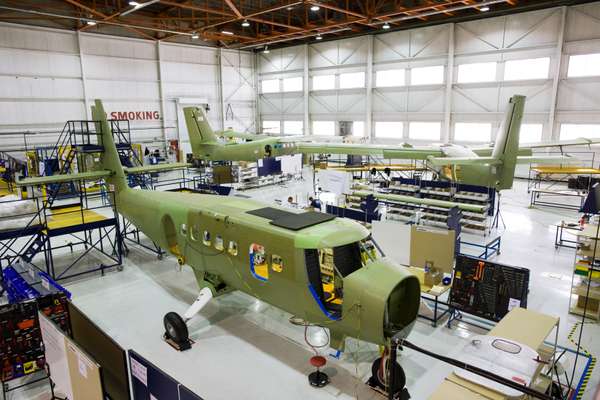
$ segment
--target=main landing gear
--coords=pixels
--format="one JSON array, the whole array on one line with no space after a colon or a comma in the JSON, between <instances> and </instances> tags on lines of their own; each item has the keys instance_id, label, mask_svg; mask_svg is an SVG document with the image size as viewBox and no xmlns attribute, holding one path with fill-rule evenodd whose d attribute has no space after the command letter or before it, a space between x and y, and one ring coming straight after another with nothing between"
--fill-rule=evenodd
<instances>
[{"instance_id":1,"label":"main landing gear","mask_svg":"<svg viewBox=\"0 0 600 400\"><path fill-rule=\"evenodd\" d=\"M165 341L177 350L180 351L184 351L190 349L193 343L189 338L189 333L187 323L191 319L206 306L213 296L211 290L205 287L201 290L199 295L195 301L184 314L183 317L175 312L170 312L165 315L163 321L165 330L164 337Z\"/></svg>"}]
</instances>

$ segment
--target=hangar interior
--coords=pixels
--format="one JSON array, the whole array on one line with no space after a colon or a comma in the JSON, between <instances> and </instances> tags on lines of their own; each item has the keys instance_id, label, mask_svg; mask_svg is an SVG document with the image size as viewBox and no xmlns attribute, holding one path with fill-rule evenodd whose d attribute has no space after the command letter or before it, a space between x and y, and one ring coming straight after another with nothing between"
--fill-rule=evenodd
<instances>
[{"instance_id":1,"label":"hangar interior","mask_svg":"<svg viewBox=\"0 0 600 400\"><path fill-rule=\"evenodd\" d=\"M600 2L526 0L296 1L269 0L23 1L0 0L0 375L4 399L274 399L565 399L599 399L600 270L595 257L600 225Z\"/></svg>"}]
</instances>

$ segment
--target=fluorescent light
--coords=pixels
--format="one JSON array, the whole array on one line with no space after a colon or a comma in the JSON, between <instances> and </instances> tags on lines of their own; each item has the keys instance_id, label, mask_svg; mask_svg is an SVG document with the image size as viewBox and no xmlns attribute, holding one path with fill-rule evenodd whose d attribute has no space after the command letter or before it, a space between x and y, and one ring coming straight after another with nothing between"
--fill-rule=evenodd
<instances>
[{"instance_id":1,"label":"fluorescent light","mask_svg":"<svg viewBox=\"0 0 600 400\"><path fill-rule=\"evenodd\" d=\"M482 12L486 12L490 10L490 7L488 6L484 6L478 9Z\"/></svg>"},{"instance_id":2,"label":"fluorescent light","mask_svg":"<svg viewBox=\"0 0 600 400\"><path fill-rule=\"evenodd\" d=\"M193 40L199 39L199 34L196 32L192 32L191 37L191 39L195 39Z\"/></svg>"},{"instance_id":3,"label":"fluorescent light","mask_svg":"<svg viewBox=\"0 0 600 400\"><path fill-rule=\"evenodd\" d=\"M268 46L265 46L263 52L263 53L268 54L270 53L270 49L269 51Z\"/></svg>"},{"instance_id":4,"label":"fluorescent light","mask_svg":"<svg viewBox=\"0 0 600 400\"><path fill-rule=\"evenodd\" d=\"M246 20L244 20L241 25L244 27L249 27L250 25L250 23Z\"/></svg>"},{"instance_id":5,"label":"fluorescent light","mask_svg":"<svg viewBox=\"0 0 600 400\"><path fill-rule=\"evenodd\" d=\"M382 27L384 29L390 29L390 25L386 22Z\"/></svg>"},{"instance_id":6,"label":"fluorescent light","mask_svg":"<svg viewBox=\"0 0 600 400\"><path fill-rule=\"evenodd\" d=\"M315 12L320 10L320 7L318 5L314 5L312 6L311 6L310 10L312 11L316 11Z\"/></svg>"},{"instance_id":7,"label":"fluorescent light","mask_svg":"<svg viewBox=\"0 0 600 400\"><path fill-rule=\"evenodd\" d=\"M129 1L129 5L131 6L138 7L140 6L140 3L135 1Z\"/></svg>"},{"instance_id":8,"label":"fluorescent light","mask_svg":"<svg viewBox=\"0 0 600 400\"><path fill-rule=\"evenodd\" d=\"M93 26L97 24L95 21L91 20L88 20L86 21L87 25Z\"/></svg>"},{"instance_id":9,"label":"fluorescent light","mask_svg":"<svg viewBox=\"0 0 600 400\"><path fill-rule=\"evenodd\" d=\"M220 32L223 34L226 35L234 35L234 33L229 31L224 30Z\"/></svg>"},{"instance_id":10,"label":"fluorescent light","mask_svg":"<svg viewBox=\"0 0 600 400\"><path fill-rule=\"evenodd\" d=\"M316 36L316 40L322 40L322 36L320 34Z\"/></svg>"},{"instance_id":11,"label":"fluorescent light","mask_svg":"<svg viewBox=\"0 0 600 400\"><path fill-rule=\"evenodd\" d=\"M293 10L293 6L290 6L286 8L289 12L290 11Z\"/></svg>"}]
</instances>

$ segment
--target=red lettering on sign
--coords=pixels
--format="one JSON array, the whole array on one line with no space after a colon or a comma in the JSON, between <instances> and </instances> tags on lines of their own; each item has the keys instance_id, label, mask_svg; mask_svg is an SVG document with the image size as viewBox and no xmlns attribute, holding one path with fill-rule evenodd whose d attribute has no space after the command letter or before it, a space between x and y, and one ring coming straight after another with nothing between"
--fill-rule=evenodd
<instances>
[{"instance_id":1,"label":"red lettering on sign","mask_svg":"<svg viewBox=\"0 0 600 400\"><path fill-rule=\"evenodd\" d=\"M122 120L159 120L160 116L158 111L126 111L122 112L118 111L114 111L110 113L111 119Z\"/></svg>"}]
</instances>

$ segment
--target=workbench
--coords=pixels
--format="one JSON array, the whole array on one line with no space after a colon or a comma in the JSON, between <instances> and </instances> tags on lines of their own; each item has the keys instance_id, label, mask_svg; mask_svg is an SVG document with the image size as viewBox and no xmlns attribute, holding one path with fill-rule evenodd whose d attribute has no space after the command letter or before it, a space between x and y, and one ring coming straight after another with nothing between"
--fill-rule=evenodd
<instances>
[{"instance_id":1,"label":"workbench","mask_svg":"<svg viewBox=\"0 0 600 400\"><path fill-rule=\"evenodd\" d=\"M587 196L588 195L582 192L571 190L559 190L531 189L530 205L528 206L531 208L537 205L551 207L573 210L579 211L583 205ZM541 200L542 196L557 198L577 198L579 203L555 202L545 200Z\"/></svg>"},{"instance_id":2,"label":"workbench","mask_svg":"<svg viewBox=\"0 0 600 400\"><path fill-rule=\"evenodd\" d=\"M513 308L487 335L504 338L527 346L536 350L543 361L549 361L555 357L558 337L559 318L550 316L522 308ZM450 373L431 396L428 400L506 400L513 399L480 385L461 378L454 373ZM544 392L551 382L540 374L544 365L541 362L534 376L532 387L540 391ZM550 347L544 343L553 330L557 331L555 335L554 346ZM517 399L526 399L524 394Z\"/></svg>"},{"instance_id":3,"label":"workbench","mask_svg":"<svg viewBox=\"0 0 600 400\"><path fill-rule=\"evenodd\" d=\"M421 299L428 301L432 301L434 305L433 317L426 315L419 314L418 316L431 322L433 327L437 327L438 321L451 311L448 303L439 300L439 297L450 291L451 285L443 285L441 284L433 286L426 285L424 282L424 269L412 266L407 268L419 279L421 292ZM447 307L440 314L439 306L441 304Z\"/></svg>"}]
</instances>

